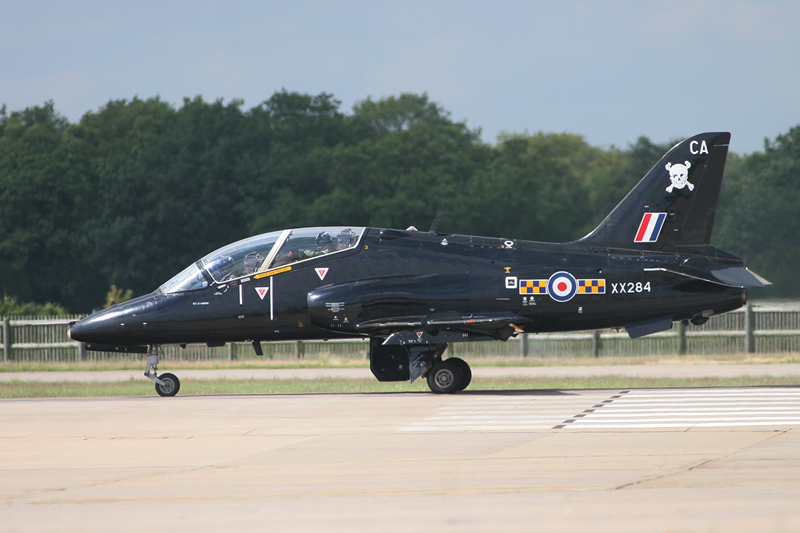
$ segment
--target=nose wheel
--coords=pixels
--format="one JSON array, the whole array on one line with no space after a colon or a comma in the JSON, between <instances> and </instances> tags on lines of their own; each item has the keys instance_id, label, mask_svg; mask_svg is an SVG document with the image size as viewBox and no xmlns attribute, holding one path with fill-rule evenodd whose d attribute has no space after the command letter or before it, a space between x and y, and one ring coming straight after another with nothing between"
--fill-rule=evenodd
<instances>
[{"instance_id":1,"label":"nose wheel","mask_svg":"<svg viewBox=\"0 0 800 533\"><path fill-rule=\"evenodd\" d=\"M168 373L164 373L159 376L157 374L157 368L159 360L160 346L156 345L152 345L149 350L146 369L144 375L154 382L156 392L163 397L175 396L178 392L180 388L180 381L174 374Z\"/></svg>"},{"instance_id":2,"label":"nose wheel","mask_svg":"<svg viewBox=\"0 0 800 533\"><path fill-rule=\"evenodd\" d=\"M174 374L168 373L163 373L158 378L162 383L155 382L155 387L156 391L159 395L164 397L175 396L178 392L180 388L180 381Z\"/></svg>"}]
</instances>

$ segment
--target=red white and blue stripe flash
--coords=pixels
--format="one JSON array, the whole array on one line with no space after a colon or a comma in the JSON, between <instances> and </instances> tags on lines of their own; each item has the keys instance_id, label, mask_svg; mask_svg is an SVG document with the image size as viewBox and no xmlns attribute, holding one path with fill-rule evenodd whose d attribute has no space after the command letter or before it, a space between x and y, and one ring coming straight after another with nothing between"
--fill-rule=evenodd
<instances>
[{"instance_id":1,"label":"red white and blue stripe flash","mask_svg":"<svg viewBox=\"0 0 800 533\"><path fill-rule=\"evenodd\" d=\"M640 224L635 237L634 242L656 242L663 226L664 221L666 217L666 213L645 213Z\"/></svg>"}]
</instances>

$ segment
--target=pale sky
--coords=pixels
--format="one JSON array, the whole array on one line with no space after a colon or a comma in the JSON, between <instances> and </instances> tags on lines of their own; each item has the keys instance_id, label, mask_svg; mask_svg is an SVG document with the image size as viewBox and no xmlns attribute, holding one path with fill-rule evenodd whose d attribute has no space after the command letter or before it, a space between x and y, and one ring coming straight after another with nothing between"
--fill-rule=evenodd
<instances>
[{"instance_id":1,"label":"pale sky","mask_svg":"<svg viewBox=\"0 0 800 533\"><path fill-rule=\"evenodd\" d=\"M732 131L732 152L747 153L763 149L764 137L773 138L800 124L800 1L699 0L654 2L630 1L438 1L318 0L217 2L211 1L25 1L0 0L0 102L11 112L53 100L57 110L73 122L111 100L158 97L179 107L185 97L202 96L206 101L244 99L244 110L256 106L281 88L311 94L332 93L348 114L356 101L410 92L427 94L470 128L481 128L484 141L495 142L499 132L566 132L582 134L591 145L626 147L642 134L659 143L708 131Z\"/></svg>"}]
</instances>

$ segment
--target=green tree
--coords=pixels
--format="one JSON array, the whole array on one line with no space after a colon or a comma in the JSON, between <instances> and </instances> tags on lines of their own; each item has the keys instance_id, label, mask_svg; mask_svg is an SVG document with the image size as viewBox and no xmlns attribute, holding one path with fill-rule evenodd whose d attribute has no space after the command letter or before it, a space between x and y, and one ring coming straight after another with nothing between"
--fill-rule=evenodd
<instances>
[{"instance_id":1,"label":"green tree","mask_svg":"<svg viewBox=\"0 0 800 533\"><path fill-rule=\"evenodd\" d=\"M800 280L796 273L796 265L800 263L800 245L797 237L800 233L800 217L796 216L800 201L800 125L770 142L766 140L764 152L756 152L746 157L734 166L734 178L724 191L724 202L715 227L714 244L728 251L746 259L748 265L773 283L772 287L756 294L783 297L800 295Z\"/></svg>"},{"instance_id":2,"label":"green tree","mask_svg":"<svg viewBox=\"0 0 800 533\"><path fill-rule=\"evenodd\" d=\"M11 113L0 107L0 292L20 302L58 301L74 312L101 307L111 286L130 288L134 296L149 292L190 262L223 244L260 232L292 227L340 224L426 228L435 217L443 220L442 231L553 241L573 240L592 230L671 146L641 137L626 149L591 147L579 134L506 134L493 147L480 141L480 131L453 120L449 112L426 95L408 94L358 102L348 116L339 110L341 103L329 94L309 95L281 90L251 110L242 111L242 103L185 99L179 109L157 98L111 101L73 125L57 113L52 102ZM796 244L800 126L766 144L765 150L745 157L729 154L713 244L740 255L776 284L776 294L800 293L793 271L800 249Z\"/></svg>"},{"instance_id":3,"label":"green tree","mask_svg":"<svg viewBox=\"0 0 800 533\"><path fill-rule=\"evenodd\" d=\"M590 191L590 183L609 179L613 169L622 164L620 155L589 146L581 135L567 134L505 134L500 136L496 149L498 156L484 171L475 174L462 195L463 218L469 221L466 231L473 233L554 242L562 242L581 237L599 222L594 215L596 210Z\"/></svg>"},{"instance_id":4,"label":"green tree","mask_svg":"<svg viewBox=\"0 0 800 533\"><path fill-rule=\"evenodd\" d=\"M235 171L241 150L239 142L245 124L238 100L225 105L220 101L208 104L198 97L185 102L177 111L157 99L145 101L112 102L96 114L84 117L81 124L90 132L86 135L108 140L99 142L102 154L96 166L99 188L104 192L104 200L98 210L90 233L94 247L92 260L109 284L131 288L136 295L151 291L187 264L215 248L242 236L243 225L236 207L242 195ZM126 127L115 129L121 121Z\"/></svg>"},{"instance_id":5,"label":"green tree","mask_svg":"<svg viewBox=\"0 0 800 533\"><path fill-rule=\"evenodd\" d=\"M353 133L347 141L332 148L317 150L310 155L320 173L325 176L329 192L316 198L307 211L307 221L317 223L339 223L404 228L410 225L429 226L433 218L443 218L451 231L462 225L454 216L462 211L458 205L458 191L464 187L475 172L492 159L492 148L480 141L480 130L469 130L463 122L453 122L448 112L424 95L404 94L374 101L369 98L357 104L347 122Z\"/></svg>"},{"instance_id":6,"label":"green tree","mask_svg":"<svg viewBox=\"0 0 800 533\"><path fill-rule=\"evenodd\" d=\"M70 302L70 307L83 308L99 286L96 278L84 276L88 243L81 231L97 192L92 185L91 161L95 154L91 145L75 135L67 120L56 112L52 101L42 105L0 116L0 243L0 292L13 295L24 301L49 301Z\"/></svg>"},{"instance_id":7,"label":"green tree","mask_svg":"<svg viewBox=\"0 0 800 533\"><path fill-rule=\"evenodd\" d=\"M0 300L0 317L21 316L57 316L67 314L65 309L61 305L50 302L40 304L33 302L19 303L16 297L4 295L2 300Z\"/></svg>"},{"instance_id":8,"label":"green tree","mask_svg":"<svg viewBox=\"0 0 800 533\"><path fill-rule=\"evenodd\" d=\"M106 302L103 308L107 308L115 304L122 303L127 301L131 299L133 295L133 291L130 289L125 290L118 288L112 284L106 296Z\"/></svg>"},{"instance_id":9,"label":"green tree","mask_svg":"<svg viewBox=\"0 0 800 533\"><path fill-rule=\"evenodd\" d=\"M635 143L630 144L627 149L623 150L612 147L606 151L602 158L602 163L591 170L587 178L587 200L585 205L592 214L586 224L579 233L585 234L595 228L676 142L660 144L653 143L647 136L640 136Z\"/></svg>"},{"instance_id":10,"label":"green tree","mask_svg":"<svg viewBox=\"0 0 800 533\"><path fill-rule=\"evenodd\" d=\"M329 191L325 169L314 155L315 151L330 148L346 141L350 130L345 123L345 117L339 110L340 102L325 92L315 96L288 91L284 89L248 112L246 116L246 150L237 168L244 192L238 209L244 217L246 228L253 233L319 223L308 215L308 208L317 197Z\"/></svg>"}]
</instances>

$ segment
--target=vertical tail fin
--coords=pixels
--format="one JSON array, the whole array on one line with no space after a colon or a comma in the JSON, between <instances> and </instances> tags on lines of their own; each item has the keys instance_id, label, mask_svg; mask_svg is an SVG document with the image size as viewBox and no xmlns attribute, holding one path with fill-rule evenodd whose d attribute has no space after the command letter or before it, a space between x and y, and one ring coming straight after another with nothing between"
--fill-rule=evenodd
<instances>
[{"instance_id":1,"label":"vertical tail fin","mask_svg":"<svg viewBox=\"0 0 800 533\"><path fill-rule=\"evenodd\" d=\"M601 223L596 229L578 242L600 247L651 250L665 250L680 246L709 245L730 138L730 133L703 133L685 140L673 147L641 180Z\"/></svg>"}]
</instances>

